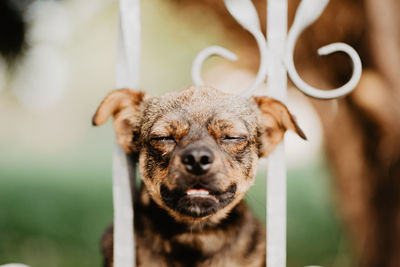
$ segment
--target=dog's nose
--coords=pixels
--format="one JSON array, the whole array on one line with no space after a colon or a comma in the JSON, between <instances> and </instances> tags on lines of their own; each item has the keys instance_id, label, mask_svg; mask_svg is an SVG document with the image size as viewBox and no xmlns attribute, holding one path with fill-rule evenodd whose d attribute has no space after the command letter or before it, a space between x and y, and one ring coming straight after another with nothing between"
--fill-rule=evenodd
<instances>
[{"instance_id":1,"label":"dog's nose","mask_svg":"<svg viewBox=\"0 0 400 267\"><path fill-rule=\"evenodd\" d=\"M181 161L185 167L188 172L195 175L201 175L206 173L211 167L214 160L214 156L212 152L208 149L204 147L199 147L201 148L192 148L188 149L183 153L181 157Z\"/></svg>"}]
</instances>

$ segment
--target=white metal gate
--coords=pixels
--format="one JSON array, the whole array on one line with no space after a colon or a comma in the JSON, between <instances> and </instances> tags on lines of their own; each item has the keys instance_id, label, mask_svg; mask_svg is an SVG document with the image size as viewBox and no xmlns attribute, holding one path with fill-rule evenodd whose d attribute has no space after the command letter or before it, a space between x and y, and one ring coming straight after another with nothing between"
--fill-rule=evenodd
<instances>
[{"instance_id":1,"label":"white metal gate","mask_svg":"<svg viewBox=\"0 0 400 267\"><path fill-rule=\"evenodd\" d=\"M262 32L256 10L250 0L224 0L226 7L239 24L253 35L258 45L261 57L259 71L251 87L242 93L246 96L251 96L255 89L268 78L266 95L286 103L287 74L300 91L312 97L323 99L330 99L343 96L351 92L360 80L362 67L360 58L354 49L343 43L336 43L325 46L318 50L319 55L326 55L336 52L344 52L351 58L353 65L353 74L351 78L346 84L339 88L327 91L311 87L300 78L294 66L293 57L294 48L297 40L302 31L316 20L324 10L329 0L302 0L297 11L294 22L288 33L287 16L288 9L287 0L268 0L267 10L268 14L267 27L268 36L266 40ZM135 182L136 166L129 166L124 151L116 144L113 160L114 229L114 267L135 267L135 242L133 226L134 213L132 203ZM267 257L266 261L268 267L286 267L286 167L284 155L284 145L282 141L270 155L268 160L267 183ZM140 0L120 0L119 8L120 18L119 29L116 88L138 88L139 82L140 42ZM236 55L222 47L212 46L200 52L193 63L192 74L193 82L198 85L203 84L201 77L201 65L210 55L218 55L231 60L236 60ZM25 265L11 264L2 267L19 267Z\"/></svg>"}]
</instances>

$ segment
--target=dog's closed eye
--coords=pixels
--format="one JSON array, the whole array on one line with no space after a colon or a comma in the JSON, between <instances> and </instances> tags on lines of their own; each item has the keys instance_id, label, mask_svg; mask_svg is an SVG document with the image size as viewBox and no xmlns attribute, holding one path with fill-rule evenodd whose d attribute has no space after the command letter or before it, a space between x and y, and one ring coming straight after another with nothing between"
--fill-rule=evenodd
<instances>
[{"instance_id":1,"label":"dog's closed eye","mask_svg":"<svg viewBox=\"0 0 400 267\"><path fill-rule=\"evenodd\" d=\"M169 136L155 136L150 138L150 142L168 143L173 143L171 142L175 143L176 142L175 138L171 135Z\"/></svg>"},{"instance_id":2,"label":"dog's closed eye","mask_svg":"<svg viewBox=\"0 0 400 267\"><path fill-rule=\"evenodd\" d=\"M152 135L149 140L150 145L157 150L163 153L166 153L173 150L177 142L173 135Z\"/></svg>"},{"instance_id":3,"label":"dog's closed eye","mask_svg":"<svg viewBox=\"0 0 400 267\"><path fill-rule=\"evenodd\" d=\"M246 136L234 135L223 135L221 139L222 142L231 143L235 143L247 141L247 137Z\"/></svg>"}]
</instances>

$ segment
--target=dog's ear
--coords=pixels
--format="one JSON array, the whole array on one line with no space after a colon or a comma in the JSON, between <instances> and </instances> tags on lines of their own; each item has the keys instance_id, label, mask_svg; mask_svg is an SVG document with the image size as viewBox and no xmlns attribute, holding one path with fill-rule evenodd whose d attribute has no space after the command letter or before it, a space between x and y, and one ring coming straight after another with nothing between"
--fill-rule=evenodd
<instances>
[{"instance_id":1,"label":"dog's ear","mask_svg":"<svg viewBox=\"0 0 400 267\"><path fill-rule=\"evenodd\" d=\"M292 116L285 105L278 101L267 97L261 96L263 97L253 97L253 101L257 104L258 108L260 111L260 118L258 123L259 143L259 157L266 157L275 147L283 138L284 134L287 130L292 130L305 140L307 139L305 135L296 122L295 118Z\"/></svg>"},{"instance_id":2,"label":"dog's ear","mask_svg":"<svg viewBox=\"0 0 400 267\"><path fill-rule=\"evenodd\" d=\"M127 153L136 152L134 146L134 139L138 134L140 121L139 114L139 107L146 95L142 92L125 89L119 89L112 92L108 95L105 98L98 108L92 119L92 123L95 127L105 123L112 114L114 118L114 128L117 134L117 140Z\"/></svg>"}]
</instances>

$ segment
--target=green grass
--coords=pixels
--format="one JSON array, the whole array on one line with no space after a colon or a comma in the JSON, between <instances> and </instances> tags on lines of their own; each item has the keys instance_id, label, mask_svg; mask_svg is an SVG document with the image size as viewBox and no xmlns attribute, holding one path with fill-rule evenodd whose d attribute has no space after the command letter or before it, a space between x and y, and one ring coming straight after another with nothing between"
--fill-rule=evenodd
<instances>
[{"instance_id":1,"label":"green grass","mask_svg":"<svg viewBox=\"0 0 400 267\"><path fill-rule=\"evenodd\" d=\"M103 178L111 176L109 172L101 174L97 173L73 172L49 172L24 168L10 172L1 171L0 190L0 264L10 262L20 262L28 264L34 267L100 266L99 241L103 231L112 221L112 208L111 181Z\"/></svg>"}]
</instances>

